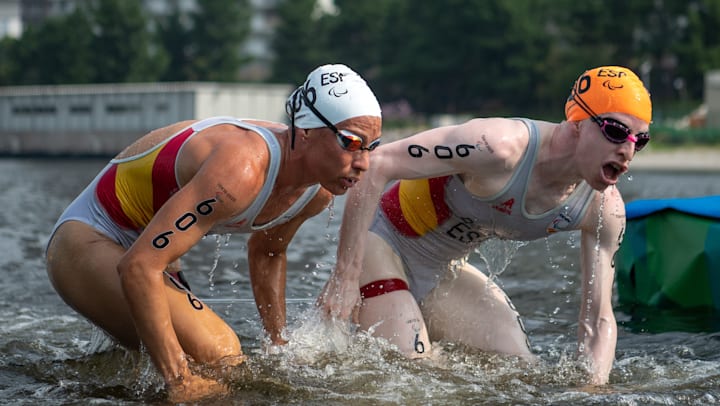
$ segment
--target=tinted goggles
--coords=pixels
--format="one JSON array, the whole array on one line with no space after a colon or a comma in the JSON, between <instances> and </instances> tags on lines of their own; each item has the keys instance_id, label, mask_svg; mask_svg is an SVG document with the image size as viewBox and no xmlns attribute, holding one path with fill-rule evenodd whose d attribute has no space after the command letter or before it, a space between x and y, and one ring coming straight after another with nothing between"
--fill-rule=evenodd
<instances>
[{"instance_id":1,"label":"tinted goggles","mask_svg":"<svg viewBox=\"0 0 720 406\"><path fill-rule=\"evenodd\" d=\"M608 141L617 144L623 143L629 140L635 143L635 151L639 151L643 149L650 140L650 136L648 132L644 132L633 135L630 129L625 125L619 121L612 118L607 118L592 116L591 119L599 126L602 133Z\"/></svg>"},{"instance_id":2,"label":"tinted goggles","mask_svg":"<svg viewBox=\"0 0 720 406\"><path fill-rule=\"evenodd\" d=\"M581 109L583 109L600 128L602 133L608 141L616 144L620 144L629 140L635 143L635 151L639 151L645 147L650 140L650 136L648 132L640 133L633 135L629 127L617 120L610 118L603 118L594 113L590 107L577 93L574 87L571 93L571 97Z\"/></svg>"},{"instance_id":3,"label":"tinted goggles","mask_svg":"<svg viewBox=\"0 0 720 406\"><path fill-rule=\"evenodd\" d=\"M367 150L367 151L371 151L380 145L381 140L379 138L372 142L367 147L363 147L363 138L347 130L340 130L325 117L310 103L304 90L305 89L301 89L303 100L306 106L332 131L333 131L337 139L339 145L344 149L351 152Z\"/></svg>"},{"instance_id":4,"label":"tinted goggles","mask_svg":"<svg viewBox=\"0 0 720 406\"><path fill-rule=\"evenodd\" d=\"M353 151L364 150L371 151L380 145L381 140L377 139L369 144L366 148L362 146L364 140L360 136L356 135L349 131L345 130L339 130L334 126L328 126L331 130L335 132L335 135L340 146L344 149L348 151Z\"/></svg>"}]
</instances>

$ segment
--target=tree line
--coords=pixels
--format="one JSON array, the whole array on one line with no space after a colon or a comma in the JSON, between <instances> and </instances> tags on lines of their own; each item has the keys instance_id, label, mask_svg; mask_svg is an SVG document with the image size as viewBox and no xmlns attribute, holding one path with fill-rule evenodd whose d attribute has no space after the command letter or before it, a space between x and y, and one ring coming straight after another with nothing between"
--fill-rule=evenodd
<instances>
[{"instance_id":1,"label":"tree line","mask_svg":"<svg viewBox=\"0 0 720 406\"><path fill-rule=\"evenodd\" d=\"M586 68L617 63L631 68L643 77L656 105L702 101L705 71L720 68L720 0L371 0L335 0L332 9L322 9L316 0L278 0L272 46L273 60L268 82L301 83L309 70L322 63L345 63L361 73L375 90L388 113L401 117L408 112L466 114L470 115L544 113L558 117L573 80ZM248 0L202 0L192 12L178 8L178 0L170 0L171 13L153 17L143 9L141 0L87 0L72 13L47 20L43 25L28 28L21 37L0 39L0 86L48 84L177 81L237 81L239 69L252 60L241 48L248 37L252 16Z\"/></svg>"}]
</instances>

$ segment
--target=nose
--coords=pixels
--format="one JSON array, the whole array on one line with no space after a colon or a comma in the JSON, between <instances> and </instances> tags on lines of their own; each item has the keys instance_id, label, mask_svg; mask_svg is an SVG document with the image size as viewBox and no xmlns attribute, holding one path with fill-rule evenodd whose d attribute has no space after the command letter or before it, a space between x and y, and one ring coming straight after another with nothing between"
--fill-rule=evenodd
<instances>
[{"instance_id":1,"label":"nose","mask_svg":"<svg viewBox=\"0 0 720 406\"><path fill-rule=\"evenodd\" d=\"M633 159L635 152L635 143L637 139L633 139L629 138L625 143L620 144L620 153L626 161L630 161Z\"/></svg>"},{"instance_id":2,"label":"nose","mask_svg":"<svg viewBox=\"0 0 720 406\"><path fill-rule=\"evenodd\" d=\"M365 150L361 150L355 152L353 156L352 167L360 171L366 171L369 169L370 161L370 151Z\"/></svg>"}]
</instances>

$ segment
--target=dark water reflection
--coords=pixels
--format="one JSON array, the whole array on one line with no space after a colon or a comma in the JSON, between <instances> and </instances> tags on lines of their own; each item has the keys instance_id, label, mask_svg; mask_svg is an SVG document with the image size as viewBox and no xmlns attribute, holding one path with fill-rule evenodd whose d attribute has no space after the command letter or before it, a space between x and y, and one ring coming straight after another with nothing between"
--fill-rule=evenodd
<instances>
[{"instance_id":1,"label":"dark water reflection","mask_svg":"<svg viewBox=\"0 0 720 406\"><path fill-rule=\"evenodd\" d=\"M243 237L208 237L185 257L185 269L193 289L229 321L240 337L251 360L236 371L230 382L232 395L205 404L554 404L577 405L720 404L720 338L717 315L637 309L618 309L617 316L621 326L611 384L601 388L585 387L581 366L573 360L579 296L578 235L568 234L533 242L520 248L498 279L522 314L540 364L532 365L451 345L442 346L431 360L407 361L383 344L364 336L348 336L341 328L318 321L311 304L332 268L343 199L337 199L334 207L302 227L289 252L288 290L291 344L279 354L269 354L263 349L260 325L249 288ZM49 230L61 211L106 162L91 160L5 160L0 161L0 273L0 404L145 404L162 402L161 382L145 355L125 351L103 344L94 330L63 303L51 289L44 271L42 252ZM720 193L720 184L715 173L681 173L635 172L619 186L627 201L643 198L688 197ZM508 248L491 247L496 253ZM481 261L476 253L470 260Z\"/></svg>"}]
</instances>

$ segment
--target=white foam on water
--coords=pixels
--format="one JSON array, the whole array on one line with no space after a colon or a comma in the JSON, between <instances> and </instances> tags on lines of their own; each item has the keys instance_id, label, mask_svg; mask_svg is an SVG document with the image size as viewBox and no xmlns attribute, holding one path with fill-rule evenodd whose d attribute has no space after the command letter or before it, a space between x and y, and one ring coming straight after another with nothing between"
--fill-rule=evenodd
<instances>
[{"instance_id":1,"label":"white foam on water","mask_svg":"<svg viewBox=\"0 0 720 406\"><path fill-rule=\"evenodd\" d=\"M281 349L292 361L304 364L316 362L321 357L326 355L346 352L352 343L354 328L349 322L325 319L314 306L305 310L298 318L294 325L288 327L287 334L288 344Z\"/></svg>"}]
</instances>

